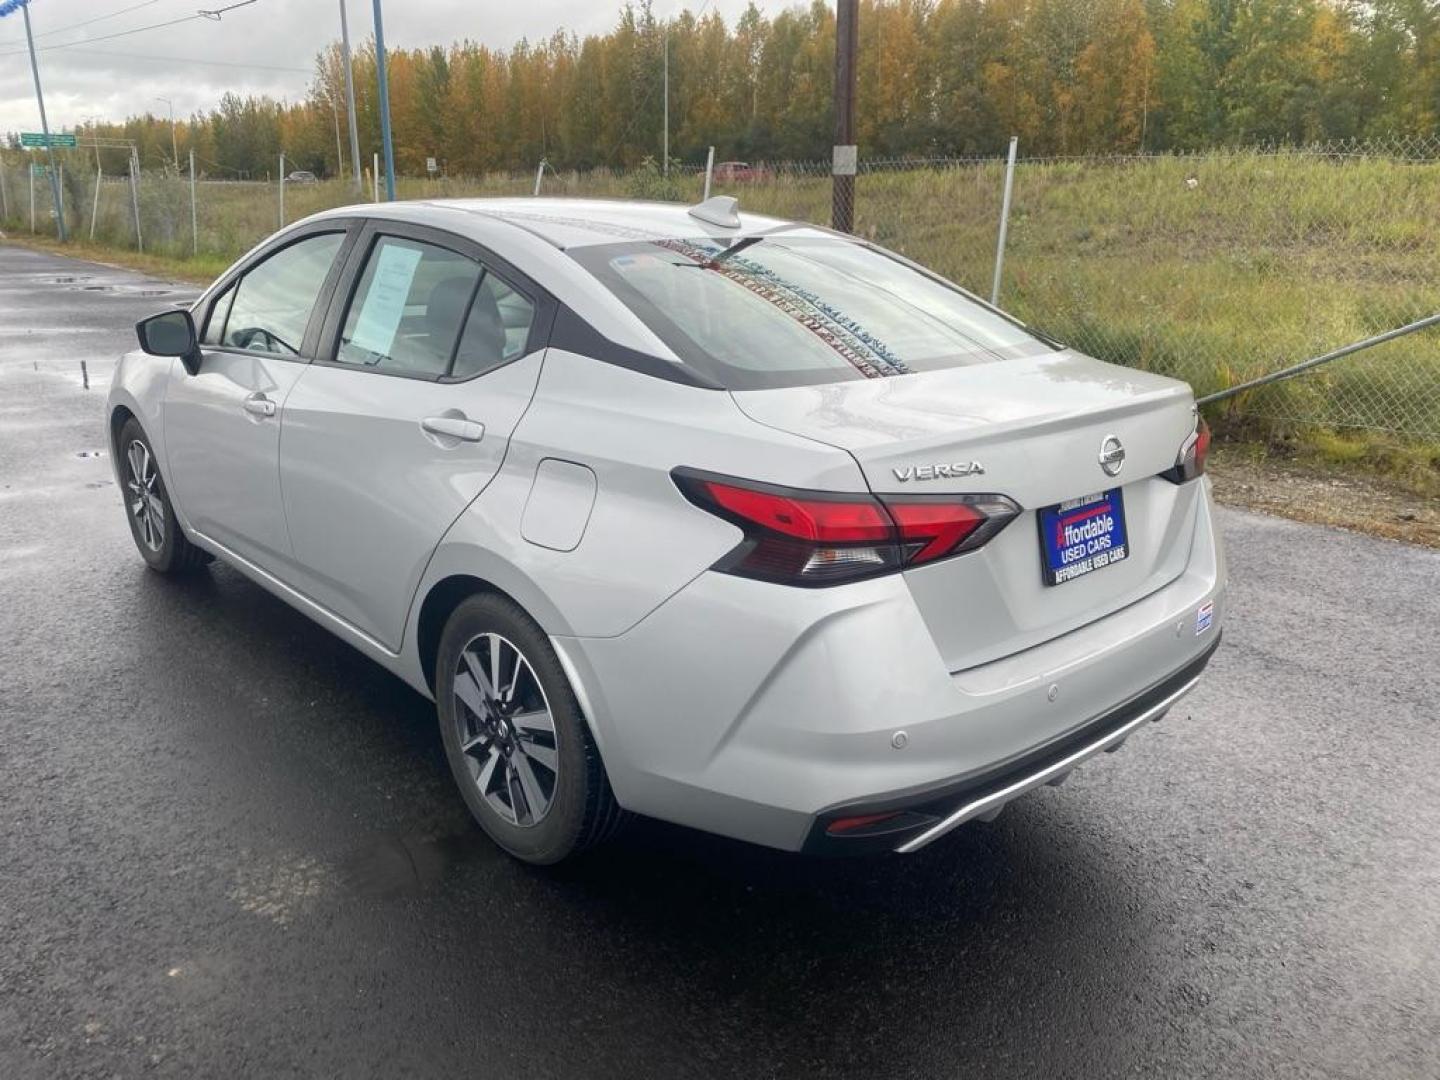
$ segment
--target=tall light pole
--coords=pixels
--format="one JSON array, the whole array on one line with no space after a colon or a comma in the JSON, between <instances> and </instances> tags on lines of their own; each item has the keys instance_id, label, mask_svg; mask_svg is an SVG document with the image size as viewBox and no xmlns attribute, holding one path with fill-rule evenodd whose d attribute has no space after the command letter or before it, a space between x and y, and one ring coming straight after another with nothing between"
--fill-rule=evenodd
<instances>
[{"instance_id":1,"label":"tall light pole","mask_svg":"<svg viewBox=\"0 0 1440 1080\"><path fill-rule=\"evenodd\" d=\"M155 100L165 102L169 108L169 117L171 130L172 144L172 161L178 176L178 152L176 138L176 132L173 108L173 101L167 97L156 96Z\"/></svg>"},{"instance_id":2,"label":"tall light pole","mask_svg":"<svg viewBox=\"0 0 1440 1080\"><path fill-rule=\"evenodd\" d=\"M396 197L394 170L394 158L390 119L386 53L383 34L382 0L373 0L373 9L376 46L376 55L382 140L385 163L387 200L394 201Z\"/></svg>"},{"instance_id":3,"label":"tall light pole","mask_svg":"<svg viewBox=\"0 0 1440 1080\"><path fill-rule=\"evenodd\" d=\"M350 146L355 189L358 194L362 192L362 180L352 68L345 0L339 0L342 36L342 45L345 87L347 103Z\"/></svg>"}]
</instances>

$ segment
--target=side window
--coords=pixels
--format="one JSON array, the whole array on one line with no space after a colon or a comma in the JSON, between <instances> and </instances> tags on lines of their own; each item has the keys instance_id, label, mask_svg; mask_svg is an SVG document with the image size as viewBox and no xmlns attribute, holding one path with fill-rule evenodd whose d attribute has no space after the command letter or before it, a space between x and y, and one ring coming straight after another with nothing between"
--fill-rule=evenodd
<instances>
[{"instance_id":1,"label":"side window","mask_svg":"<svg viewBox=\"0 0 1440 1080\"><path fill-rule=\"evenodd\" d=\"M211 307L204 333L201 340L202 344L213 345L221 345L227 317L235 296L235 289L232 285L219 297L215 300Z\"/></svg>"},{"instance_id":2,"label":"side window","mask_svg":"<svg viewBox=\"0 0 1440 1080\"><path fill-rule=\"evenodd\" d=\"M298 355L311 312L345 235L337 232L312 236L281 249L245 273L236 286L220 341L224 346L288 356Z\"/></svg>"},{"instance_id":3,"label":"side window","mask_svg":"<svg viewBox=\"0 0 1440 1080\"><path fill-rule=\"evenodd\" d=\"M435 378L447 374L460 330L483 270L474 260L431 244L383 235L373 246L347 312L336 357L337 362L391 372Z\"/></svg>"},{"instance_id":4,"label":"side window","mask_svg":"<svg viewBox=\"0 0 1440 1080\"><path fill-rule=\"evenodd\" d=\"M456 354L452 373L455 378L467 378L487 372L523 354L529 337L535 309L530 301L487 270L472 304Z\"/></svg>"}]
</instances>

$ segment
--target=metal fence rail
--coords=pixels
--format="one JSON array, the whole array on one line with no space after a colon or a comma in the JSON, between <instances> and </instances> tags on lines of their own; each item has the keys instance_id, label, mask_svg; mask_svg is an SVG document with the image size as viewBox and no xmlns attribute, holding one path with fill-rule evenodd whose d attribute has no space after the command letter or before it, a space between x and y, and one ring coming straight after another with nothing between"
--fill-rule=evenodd
<instances>
[{"instance_id":1,"label":"metal fence rail","mask_svg":"<svg viewBox=\"0 0 1440 1080\"><path fill-rule=\"evenodd\" d=\"M1431 315L1440 303L1440 139L1400 136L1393 139L1225 149L1189 154L1033 158L1019 146L1007 203L1006 157L860 160L854 187L854 231L935 268L981 296L997 295L999 304L1049 334L1101 359L1182 377L1206 395ZM62 154L64 213L75 237L177 257L197 255L211 266L235 258L274 229L281 210L277 182L221 180L156 171L100 177L83 152ZM1293 380L1255 388L1226 407L1231 421L1366 429L1428 440L1440 439L1440 336L1432 330L1389 342ZM399 198L494 195L617 196L699 201L706 192L736 195L743 209L822 222L831 220L831 162L720 163L707 178L704 162L581 172L544 167L480 177L397 178ZM31 229L29 155L0 152L0 228L25 235ZM353 188L343 179L285 187L285 220L353 201ZM34 231L54 234L50 185L42 173L34 184Z\"/></svg>"}]
</instances>

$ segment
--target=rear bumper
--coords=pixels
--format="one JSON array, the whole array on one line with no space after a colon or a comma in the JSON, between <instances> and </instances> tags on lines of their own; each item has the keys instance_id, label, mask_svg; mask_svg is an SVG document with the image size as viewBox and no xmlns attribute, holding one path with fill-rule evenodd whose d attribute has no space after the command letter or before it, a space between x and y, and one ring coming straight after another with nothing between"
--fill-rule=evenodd
<instances>
[{"instance_id":1,"label":"rear bumper","mask_svg":"<svg viewBox=\"0 0 1440 1080\"><path fill-rule=\"evenodd\" d=\"M1224 566L1206 499L1197 515L1189 563L1177 578L1143 599L1049 642L961 672L949 672L908 586L896 575L834 589L788 589L717 573L704 573L626 633L612 638L553 638L600 745L618 801L632 811L789 851L855 850L904 847L943 821L949 828L1057 775L1045 770L1072 755L1089 756L1130 734L1124 725L1197 675L1213 652L1224 617ZM887 812L896 807L918 815L848 837L834 848L824 830L838 817Z\"/></svg>"},{"instance_id":2,"label":"rear bumper","mask_svg":"<svg viewBox=\"0 0 1440 1080\"><path fill-rule=\"evenodd\" d=\"M873 799L832 808L817 815L803 849L811 854L853 854L881 849L911 854L970 820L990 820L1010 801L1042 785L1058 786L1073 770L1098 753L1117 751L1129 736L1147 723L1160 721L1174 704L1193 690L1221 641L1218 632L1206 650L1178 671L1114 709L1061 738L970 777L959 778L926 791ZM828 828L839 820L878 817L874 824L832 835Z\"/></svg>"}]
</instances>

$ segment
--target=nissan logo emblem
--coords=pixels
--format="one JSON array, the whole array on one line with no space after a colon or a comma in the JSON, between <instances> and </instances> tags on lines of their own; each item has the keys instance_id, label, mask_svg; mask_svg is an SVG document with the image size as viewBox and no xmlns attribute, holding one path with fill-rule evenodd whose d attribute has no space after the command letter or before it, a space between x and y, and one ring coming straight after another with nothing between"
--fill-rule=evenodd
<instances>
[{"instance_id":1,"label":"nissan logo emblem","mask_svg":"<svg viewBox=\"0 0 1440 1080\"><path fill-rule=\"evenodd\" d=\"M1098 457L1098 461L1105 474L1112 477L1116 476L1122 471L1126 455L1123 445L1117 435L1109 434L1102 441Z\"/></svg>"}]
</instances>

